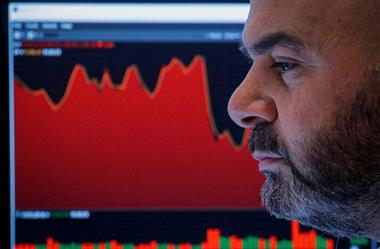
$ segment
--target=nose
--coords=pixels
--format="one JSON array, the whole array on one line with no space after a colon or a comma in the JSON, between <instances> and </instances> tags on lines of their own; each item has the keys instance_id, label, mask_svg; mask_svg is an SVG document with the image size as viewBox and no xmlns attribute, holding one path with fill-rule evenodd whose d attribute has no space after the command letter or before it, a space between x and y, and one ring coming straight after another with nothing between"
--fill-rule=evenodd
<instances>
[{"instance_id":1,"label":"nose","mask_svg":"<svg viewBox=\"0 0 380 249\"><path fill-rule=\"evenodd\" d=\"M265 91L267 83L262 75L261 77L258 72L251 68L244 80L234 92L230 98L228 105L228 113L232 120L238 125L244 128L254 128L259 123L266 122L270 123L277 119L277 111L275 103L272 97Z\"/></svg>"}]
</instances>

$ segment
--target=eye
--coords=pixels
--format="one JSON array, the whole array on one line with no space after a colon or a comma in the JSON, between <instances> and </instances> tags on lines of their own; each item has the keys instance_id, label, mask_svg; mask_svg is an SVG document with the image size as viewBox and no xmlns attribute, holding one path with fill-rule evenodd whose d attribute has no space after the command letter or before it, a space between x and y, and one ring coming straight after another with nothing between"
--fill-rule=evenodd
<instances>
[{"instance_id":1,"label":"eye","mask_svg":"<svg viewBox=\"0 0 380 249\"><path fill-rule=\"evenodd\" d=\"M276 62L272 65L272 69L273 68L282 74L283 74L292 70L299 66L300 65L296 63L280 62Z\"/></svg>"}]
</instances>

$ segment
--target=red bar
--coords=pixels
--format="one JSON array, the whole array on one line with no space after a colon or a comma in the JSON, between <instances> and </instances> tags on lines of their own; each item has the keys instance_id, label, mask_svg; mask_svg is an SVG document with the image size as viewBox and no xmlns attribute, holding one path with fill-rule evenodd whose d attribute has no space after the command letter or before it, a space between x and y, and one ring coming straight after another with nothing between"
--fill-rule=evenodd
<instances>
[{"instance_id":1,"label":"red bar","mask_svg":"<svg viewBox=\"0 0 380 249\"><path fill-rule=\"evenodd\" d=\"M207 229L206 236L207 240L207 244L211 247L208 248L213 249L220 249L220 243L221 231L218 229Z\"/></svg>"},{"instance_id":2,"label":"red bar","mask_svg":"<svg viewBox=\"0 0 380 249\"><path fill-rule=\"evenodd\" d=\"M316 231L314 230L313 230L309 232L309 242L310 248L314 249L312 248L318 249L316 248L317 242L317 237L318 235Z\"/></svg>"},{"instance_id":3,"label":"red bar","mask_svg":"<svg viewBox=\"0 0 380 249\"><path fill-rule=\"evenodd\" d=\"M171 243L170 242L167 246L167 249L175 249L175 245Z\"/></svg>"},{"instance_id":4,"label":"red bar","mask_svg":"<svg viewBox=\"0 0 380 249\"><path fill-rule=\"evenodd\" d=\"M317 233L313 230L305 233L301 233L300 230L300 225L297 221L292 221L291 226L291 233L292 237L293 249L316 249Z\"/></svg>"},{"instance_id":5,"label":"red bar","mask_svg":"<svg viewBox=\"0 0 380 249\"><path fill-rule=\"evenodd\" d=\"M291 237L292 241L297 241L300 230L300 224L298 222L294 221L292 221L291 224Z\"/></svg>"},{"instance_id":6,"label":"red bar","mask_svg":"<svg viewBox=\"0 0 380 249\"><path fill-rule=\"evenodd\" d=\"M207 242L201 242L201 249L209 249L209 244L208 246Z\"/></svg>"},{"instance_id":7,"label":"red bar","mask_svg":"<svg viewBox=\"0 0 380 249\"><path fill-rule=\"evenodd\" d=\"M16 244L14 248L17 249L24 249L23 244Z\"/></svg>"},{"instance_id":8,"label":"red bar","mask_svg":"<svg viewBox=\"0 0 380 249\"><path fill-rule=\"evenodd\" d=\"M93 243L86 243L86 248L89 249L94 249L95 248L95 244Z\"/></svg>"},{"instance_id":9,"label":"red bar","mask_svg":"<svg viewBox=\"0 0 380 249\"><path fill-rule=\"evenodd\" d=\"M49 237L47 239L46 245L46 249L55 249L54 245L54 241L53 238Z\"/></svg>"},{"instance_id":10,"label":"red bar","mask_svg":"<svg viewBox=\"0 0 380 249\"><path fill-rule=\"evenodd\" d=\"M277 238L275 236L271 236L269 239L269 248L272 249L277 249Z\"/></svg>"},{"instance_id":11,"label":"red bar","mask_svg":"<svg viewBox=\"0 0 380 249\"><path fill-rule=\"evenodd\" d=\"M230 249L243 249L243 243L242 239L239 238L235 236L231 236L229 237L230 239Z\"/></svg>"},{"instance_id":12,"label":"red bar","mask_svg":"<svg viewBox=\"0 0 380 249\"><path fill-rule=\"evenodd\" d=\"M265 239L263 239L259 238L258 245L258 249L265 249Z\"/></svg>"},{"instance_id":13,"label":"red bar","mask_svg":"<svg viewBox=\"0 0 380 249\"><path fill-rule=\"evenodd\" d=\"M134 249L143 249L142 244L136 244L135 246L134 244Z\"/></svg>"},{"instance_id":14,"label":"red bar","mask_svg":"<svg viewBox=\"0 0 380 249\"><path fill-rule=\"evenodd\" d=\"M190 243L183 243L179 245L179 249L192 249L192 244Z\"/></svg>"},{"instance_id":15,"label":"red bar","mask_svg":"<svg viewBox=\"0 0 380 249\"><path fill-rule=\"evenodd\" d=\"M99 249L106 249L105 243L104 242L100 242L99 245Z\"/></svg>"},{"instance_id":16,"label":"red bar","mask_svg":"<svg viewBox=\"0 0 380 249\"><path fill-rule=\"evenodd\" d=\"M156 241L151 241L149 245L149 248L152 249L157 249L158 247L158 242ZM120 249L122 249L121 247Z\"/></svg>"},{"instance_id":17,"label":"red bar","mask_svg":"<svg viewBox=\"0 0 380 249\"><path fill-rule=\"evenodd\" d=\"M110 249L118 249L118 242L115 240L111 240L110 243Z\"/></svg>"},{"instance_id":18,"label":"red bar","mask_svg":"<svg viewBox=\"0 0 380 249\"><path fill-rule=\"evenodd\" d=\"M327 243L326 249L327 248L328 249L335 249L334 241L332 239L328 239L326 243Z\"/></svg>"}]
</instances>

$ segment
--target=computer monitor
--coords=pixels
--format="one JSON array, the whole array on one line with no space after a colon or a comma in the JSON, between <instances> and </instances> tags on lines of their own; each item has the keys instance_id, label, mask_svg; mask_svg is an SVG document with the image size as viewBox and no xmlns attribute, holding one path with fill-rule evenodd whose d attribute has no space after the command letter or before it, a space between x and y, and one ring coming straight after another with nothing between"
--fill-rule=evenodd
<instances>
[{"instance_id":1,"label":"computer monitor","mask_svg":"<svg viewBox=\"0 0 380 249\"><path fill-rule=\"evenodd\" d=\"M263 210L260 203L260 188L264 178L257 170L257 163L249 155L247 144L249 131L237 127L228 117L226 107L230 95L243 79L251 64L238 51L249 4L236 2L190 3L169 2L121 3L12 3L8 4L9 18L9 116L12 230L12 249L56 249L60 248L105 249L252 249L370 248L370 240L363 238L338 243L331 237L309 228L301 227L299 223L274 219Z\"/></svg>"}]
</instances>

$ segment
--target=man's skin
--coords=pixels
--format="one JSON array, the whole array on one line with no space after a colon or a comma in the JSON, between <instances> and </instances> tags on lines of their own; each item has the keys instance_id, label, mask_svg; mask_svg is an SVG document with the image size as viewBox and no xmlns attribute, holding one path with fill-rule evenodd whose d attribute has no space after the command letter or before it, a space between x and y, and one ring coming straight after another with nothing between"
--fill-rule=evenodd
<instances>
[{"instance_id":1,"label":"man's skin","mask_svg":"<svg viewBox=\"0 0 380 249\"><path fill-rule=\"evenodd\" d=\"M235 91L231 97L228 108L231 118L240 126L253 129L250 147L253 157L259 161L259 169L266 177L262 192L263 203L269 212L280 218L293 219L338 236L365 236L380 241L380 0L252 0L248 19L244 28L242 49L254 62L242 83Z\"/></svg>"}]
</instances>

